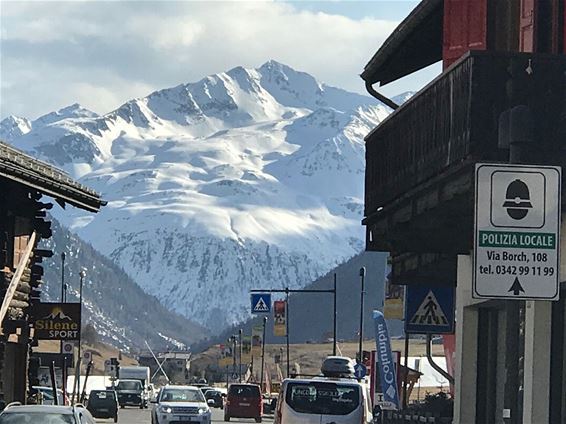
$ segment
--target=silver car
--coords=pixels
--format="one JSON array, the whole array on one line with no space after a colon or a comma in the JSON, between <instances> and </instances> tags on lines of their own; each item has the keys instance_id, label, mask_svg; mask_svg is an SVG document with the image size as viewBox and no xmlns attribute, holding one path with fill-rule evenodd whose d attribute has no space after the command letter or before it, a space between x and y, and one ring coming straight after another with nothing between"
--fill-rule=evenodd
<instances>
[{"instance_id":1,"label":"silver car","mask_svg":"<svg viewBox=\"0 0 566 424\"><path fill-rule=\"evenodd\" d=\"M22 405L18 403L12 403L7 405L0 415L0 424L95 424L95 421L91 414L82 405L70 406L36 405Z\"/></svg>"},{"instance_id":2,"label":"silver car","mask_svg":"<svg viewBox=\"0 0 566 424\"><path fill-rule=\"evenodd\" d=\"M191 386L181 386L169 385L162 388L152 411L152 424L166 424L184 422L207 424L211 424L211 411L206 401L202 392L199 388Z\"/></svg>"}]
</instances>

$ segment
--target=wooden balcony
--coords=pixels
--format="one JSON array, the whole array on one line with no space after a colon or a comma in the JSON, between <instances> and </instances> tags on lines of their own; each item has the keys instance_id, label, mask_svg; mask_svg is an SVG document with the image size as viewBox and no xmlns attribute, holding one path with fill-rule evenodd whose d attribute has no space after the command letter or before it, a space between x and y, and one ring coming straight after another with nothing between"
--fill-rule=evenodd
<instances>
[{"instance_id":1,"label":"wooden balcony","mask_svg":"<svg viewBox=\"0 0 566 424\"><path fill-rule=\"evenodd\" d=\"M531 109L534 125L534 147L529 163L563 165L566 159L566 57L562 55L545 55L518 53L470 52L393 113L366 137L366 164L365 223L367 230L367 249L392 252L397 255L408 253L437 253L446 254L469 253L473 238L474 166L475 162L508 162L508 150L498 148L499 120L501 113L517 105L526 105Z\"/></svg>"}]
</instances>

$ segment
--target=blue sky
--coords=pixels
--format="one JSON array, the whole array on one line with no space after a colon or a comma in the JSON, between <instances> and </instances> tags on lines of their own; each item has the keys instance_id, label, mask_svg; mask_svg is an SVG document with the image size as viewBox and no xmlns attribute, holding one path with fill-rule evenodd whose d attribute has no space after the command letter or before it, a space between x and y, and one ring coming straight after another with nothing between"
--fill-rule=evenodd
<instances>
[{"instance_id":1,"label":"blue sky","mask_svg":"<svg viewBox=\"0 0 566 424\"><path fill-rule=\"evenodd\" d=\"M0 7L0 119L12 114L34 119L41 115L77 102L98 113L107 113L131 98L142 97L155 90L198 80L208 75L225 71L237 66L258 67L268 60L275 59L296 69L310 73L322 82L356 92L365 93L363 81L358 77L364 66L385 39L418 2L405 0L373 1L215 1L40 1L2 0ZM382 91L390 96L409 90L418 90L440 72L439 65L384 87Z\"/></svg>"}]
</instances>

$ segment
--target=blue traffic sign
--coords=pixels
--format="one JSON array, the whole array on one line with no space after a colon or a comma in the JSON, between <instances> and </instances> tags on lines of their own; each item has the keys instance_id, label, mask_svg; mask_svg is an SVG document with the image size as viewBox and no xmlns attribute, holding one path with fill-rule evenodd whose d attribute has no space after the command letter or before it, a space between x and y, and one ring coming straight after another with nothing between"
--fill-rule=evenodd
<instances>
[{"instance_id":1,"label":"blue traffic sign","mask_svg":"<svg viewBox=\"0 0 566 424\"><path fill-rule=\"evenodd\" d=\"M354 374L357 379L363 379L367 374L367 369L365 365L361 363L357 363L354 367Z\"/></svg>"},{"instance_id":2,"label":"blue traffic sign","mask_svg":"<svg viewBox=\"0 0 566 424\"><path fill-rule=\"evenodd\" d=\"M271 293L251 293L251 312L256 314L261 313L271 313Z\"/></svg>"},{"instance_id":3,"label":"blue traffic sign","mask_svg":"<svg viewBox=\"0 0 566 424\"><path fill-rule=\"evenodd\" d=\"M408 285L406 293L405 320L405 332L416 334L445 334L454 332L455 287L443 287L412 285Z\"/></svg>"}]
</instances>

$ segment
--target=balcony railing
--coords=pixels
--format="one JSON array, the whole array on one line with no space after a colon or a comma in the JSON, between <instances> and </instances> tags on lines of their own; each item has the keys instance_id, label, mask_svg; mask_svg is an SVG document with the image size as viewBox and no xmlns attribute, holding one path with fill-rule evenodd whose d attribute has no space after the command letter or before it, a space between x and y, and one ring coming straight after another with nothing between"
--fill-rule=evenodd
<instances>
[{"instance_id":1,"label":"balcony railing","mask_svg":"<svg viewBox=\"0 0 566 424\"><path fill-rule=\"evenodd\" d=\"M566 145L566 56L517 53L472 52L441 75L393 113L366 137L366 179L365 216L369 217L390 203L435 177L480 161L506 161L506 153L498 148L498 125L500 113L518 104L529 106L533 114L535 129L535 140L542 154L533 156L533 163L562 164L563 149Z\"/></svg>"}]
</instances>

